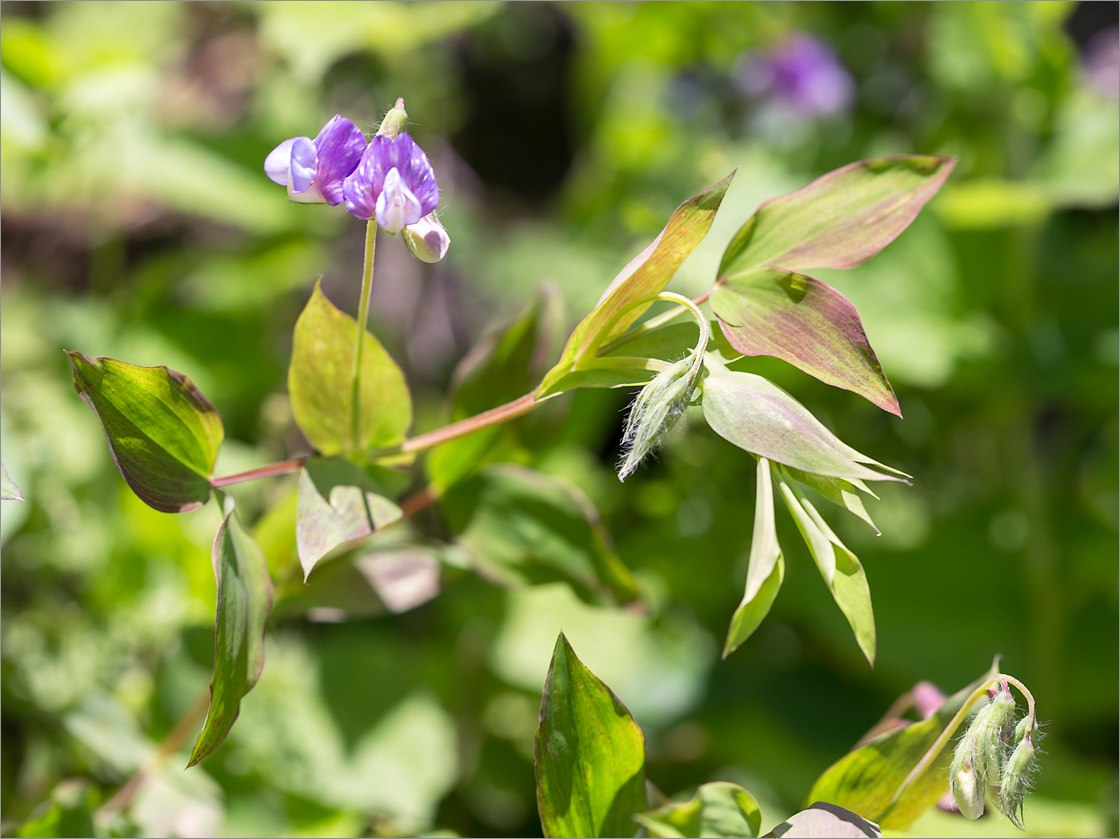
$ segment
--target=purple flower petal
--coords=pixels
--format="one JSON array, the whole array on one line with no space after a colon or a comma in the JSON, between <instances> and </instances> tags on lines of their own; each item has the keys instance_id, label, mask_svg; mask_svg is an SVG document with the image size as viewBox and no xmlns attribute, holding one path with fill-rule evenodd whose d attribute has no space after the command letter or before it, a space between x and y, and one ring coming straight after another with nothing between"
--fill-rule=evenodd
<instances>
[{"instance_id":1,"label":"purple flower petal","mask_svg":"<svg viewBox=\"0 0 1120 839\"><path fill-rule=\"evenodd\" d=\"M299 194L307 192L312 186L316 178L318 159L317 151L311 140L305 137L295 138L291 149L289 186L289 193Z\"/></svg>"},{"instance_id":2,"label":"purple flower petal","mask_svg":"<svg viewBox=\"0 0 1120 839\"><path fill-rule=\"evenodd\" d=\"M345 178L355 170L366 148L366 141L361 131L349 120L337 115L327 123L314 140L314 145L318 154L316 184L328 204L337 205L343 201L343 185Z\"/></svg>"},{"instance_id":3,"label":"purple flower petal","mask_svg":"<svg viewBox=\"0 0 1120 839\"><path fill-rule=\"evenodd\" d=\"M397 170L398 180L393 183L394 195L386 196L386 207L395 196L409 204L406 196L398 191L402 188L419 204L419 213L411 223L428 214L438 205L439 192L434 173L427 157L406 132L393 139L383 135L375 136L363 154L359 165L344 183L344 193L347 209L358 218L369 219L377 214L378 200L384 190L387 177L391 170Z\"/></svg>"},{"instance_id":4,"label":"purple flower petal","mask_svg":"<svg viewBox=\"0 0 1120 839\"><path fill-rule=\"evenodd\" d=\"M297 139L309 139L307 138L290 138L279 144L266 158L264 168L267 176L277 184L287 186L289 181L292 147Z\"/></svg>"}]
</instances>

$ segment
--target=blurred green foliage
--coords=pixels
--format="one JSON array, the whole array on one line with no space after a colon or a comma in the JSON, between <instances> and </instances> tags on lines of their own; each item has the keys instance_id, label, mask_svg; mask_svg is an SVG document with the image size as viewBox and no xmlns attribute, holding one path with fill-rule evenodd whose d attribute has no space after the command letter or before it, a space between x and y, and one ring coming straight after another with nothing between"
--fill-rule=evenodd
<instances>
[{"instance_id":1,"label":"blurred green foliage","mask_svg":"<svg viewBox=\"0 0 1120 839\"><path fill-rule=\"evenodd\" d=\"M1117 829L1118 102L1090 61L1091 33L1116 23L1114 4L885 4L3 3L0 7L3 462L28 500L2 506L2 814L4 835L88 835L90 825L122 835L373 835L439 829L465 835L538 835L531 758L541 687L558 630L632 711L646 734L649 778L670 795L719 779L746 785L762 805L764 831L796 810L813 781L920 678L955 690L1001 652L1005 668L1031 685L1049 727L1036 795L1027 801L1027 835L1113 835ZM916 476L914 487L884 486L871 511L883 536L854 521L833 525L866 566L878 618L879 662L869 671L786 519L787 578L769 618L745 646L723 662L718 648L741 592L750 541L753 461L695 423L623 487L613 477L627 392L582 392L521 422L508 458L571 481L589 496L653 606L649 615L587 606L561 583L505 591L445 562L439 597L406 612L294 610L276 617L264 671L226 745L200 766L181 772L196 730L175 729L206 689L213 658L214 582L209 550L220 516L214 505L182 517L156 513L134 498L116 472L96 422L72 389L65 349L184 371L218 407L227 431L219 475L306 452L283 392L292 328L318 274L330 299L356 309L363 226L341 211L289 204L260 167L280 139L310 133L339 111L367 129L401 95L439 176L451 252L439 266L422 266L391 241L378 250L373 329L408 374L420 431L439 425L452 370L496 314L512 316L550 279L578 319L683 199L741 166L708 238L681 269L673 289L694 295L707 288L728 238L758 204L854 159L901 152L959 156L953 179L908 232L866 267L819 274L854 301L904 410L903 422L767 358L738 363L784 386L855 447ZM851 107L825 118L798 114L749 86L752 61L798 31L828 43L855 83ZM284 501L254 528L275 570L292 563L292 477L237 487L245 522ZM915 829L933 835L1003 835L1004 821L967 822L934 811ZM117 790L143 768L142 782L124 809Z\"/></svg>"}]
</instances>

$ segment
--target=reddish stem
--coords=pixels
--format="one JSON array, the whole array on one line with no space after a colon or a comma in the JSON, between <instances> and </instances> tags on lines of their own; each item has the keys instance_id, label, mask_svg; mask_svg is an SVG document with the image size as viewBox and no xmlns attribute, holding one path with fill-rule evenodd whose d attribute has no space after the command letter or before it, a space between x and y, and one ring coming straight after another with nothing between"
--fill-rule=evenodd
<instances>
[{"instance_id":1,"label":"reddish stem","mask_svg":"<svg viewBox=\"0 0 1120 839\"><path fill-rule=\"evenodd\" d=\"M309 456L302 457L272 464L241 473L210 479L211 487L217 488L256 479L290 473L302 468L309 458Z\"/></svg>"}]
</instances>

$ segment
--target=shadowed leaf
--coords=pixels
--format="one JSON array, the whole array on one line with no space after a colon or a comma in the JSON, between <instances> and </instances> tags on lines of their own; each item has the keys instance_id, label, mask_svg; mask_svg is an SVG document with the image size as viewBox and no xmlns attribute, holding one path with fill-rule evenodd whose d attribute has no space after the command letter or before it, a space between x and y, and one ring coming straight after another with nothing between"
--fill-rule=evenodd
<instances>
[{"instance_id":1,"label":"shadowed leaf","mask_svg":"<svg viewBox=\"0 0 1120 839\"><path fill-rule=\"evenodd\" d=\"M558 638L544 687L539 723L535 740L535 768L538 808L545 837L630 837L637 831L634 815L645 809L644 762L644 736L626 708L604 683L582 665L562 633Z\"/></svg>"},{"instance_id":2,"label":"shadowed leaf","mask_svg":"<svg viewBox=\"0 0 1120 839\"><path fill-rule=\"evenodd\" d=\"M348 460L310 460L301 472L296 523L297 549L305 580L319 560L338 545L363 538L402 517L400 507L380 493L392 492L393 484L398 490L400 476L375 466L363 468Z\"/></svg>"},{"instance_id":3,"label":"shadowed leaf","mask_svg":"<svg viewBox=\"0 0 1120 839\"><path fill-rule=\"evenodd\" d=\"M576 488L562 481L510 463L488 466L482 472L455 486L440 502L449 528L471 555L473 565L482 576L502 585L512 586L567 582L578 596L591 603L612 601L623 604L638 600L639 593L632 575L616 554L591 502Z\"/></svg>"},{"instance_id":4,"label":"shadowed leaf","mask_svg":"<svg viewBox=\"0 0 1120 839\"><path fill-rule=\"evenodd\" d=\"M213 546L213 563L217 586L217 608L215 638L215 665L210 687L211 699L205 724L193 748L188 767L195 765L221 745L238 716L242 697L256 684L264 665L264 633L272 602L273 587L263 552L242 528L234 511L230 510L220 526Z\"/></svg>"},{"instance_id":5,"label":"shadowed leaf","mask_svg":"<svg viewBox=\"0 0 1120 839\"><path fill-rule=\"evenodd\" d=\"M408 388L401 370L372 334L365 332L360 377L360 427L355 441L353 423L353 383L357 321L336 308L322 293L317 282L312 297L296 322L288 380L288 388L295 420L310 442L322 454L328 456L363 449L392 446L402 441L411 422L412 410Z\"/></svg>"},{"instance_id":6,"label":"shadowed leaf","mask_svg":"<svg viewBox=\"0 0 1120 839\"><path fill-rule=\"evenodd\" d=\"M700 786L692 799L683 803L672 803L635 817L650 836L662 839L678 839L708 837L719 839L726 837L757 837L760 826L761 815L757 804L749 792L735 784L727 782L712 782Z\"/></svg>"},{"instance_id":7,"label":"shadowed leaf","mask_svg":"<svg viewBox=\"0 0 1120 839\"><path fill-rule=\"evenodd\" d=\"M765 202L737 233L725 252L718 273L719 280L728 280L765 265L797 271L815 268L851 268L863 263L896 238L910 224L927 201L938 191L955 166L955 159L931 156L895 156L855 162L829 173L793 193Z\"/></svg>"},{"instance_id":8,"label":"shadowed leaf","mask_svg":"<svg viewBox=\"0 0 1120 839\"><path fill-rule=\"evenodd\" d=\"M748 356L769 355L782 359L824 382L859 394L886 411L901 416L898 401L867 338L857 310L846 297L818 279L781 268L766 267L734 276L716 284L710 299L712 310L719 318L722 332L736 350Z\"/></svg>"},{"instance_id":9,"label":"shadowed leaf","mask_svg":"<svg viewBox=\"0 0 1120 839\"><path fill-rule=\"evenodd\" d=\"M100 420L119 471L135 494L151 507L163 512L185 512L206 504L210 491L209 477L225 434L216 410L186 376L162 366L150 367L136 366L110 358L90 358L76 352L67 352L74 370L74 387Z\"/></svg>"},{"instance_id":10,"label":"shadowed leaf","mask_svg":"<svg viewBox=\"0 0 1120 839\"><path fill-rule=\"evenodd\" d=\"M905 830L949 789L949 769L953 750L948 740L940 745L936 742L971 695L998 671L994 663L992 668L982 677L952 696L929 718L883 735L844 756L818 778L808 796L808 800L824 800L849 809L881 824L884 829ZM928 754L930 759L922 772L905 789L901 787Z\"/></svg>"},{"instance_id":11,"label":"shadowed leaf","mask_svg":"<svg viewBox=\"0 0 1120 839\"><path fill-rule=\"evenodd\" d=\"M577 368L581 360L593 357L600 346L621 335L649 307L650 303L636 303L642 298L659 293L664 289L685 259L706 235L735 172L717 184L681 203L657 238L626 265L607 288L595 309L584 318L572 333L558 363L545 377L538 392L541 397L560 392L559 383L563 376Z\"/></svg>"}]
</instances>

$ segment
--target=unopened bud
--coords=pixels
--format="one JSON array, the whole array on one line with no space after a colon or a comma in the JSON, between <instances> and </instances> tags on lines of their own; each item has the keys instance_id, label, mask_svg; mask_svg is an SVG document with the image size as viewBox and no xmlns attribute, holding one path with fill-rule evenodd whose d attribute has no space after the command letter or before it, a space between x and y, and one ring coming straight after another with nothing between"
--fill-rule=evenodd
<instances>
[{"instance_id":1,"label":"unopened bud","mask_svg":"<svg viewBox=\"0 0 1120 839\"><path fill-rule=\"evenodd\" d=\"M403 239L410 252L417 258L426 263L436 263L443 259L449 247L450 240L446 230L433 214L429 214L416 223L405 227L402 232Z\"/></svg>"},{"instance_id":2,"label":"unopened bud","mask_svg":"<svg viewBox=\"0 0 1120 839\"><path fill-rule=\"evenodd\" d=\"M680 418L691 399L697 381L692 369L694 357L688 356L664 368L641 390L631 405L623 437L625 453L617 474L621 482L631 474L648 453L658 446Z\"/></svg>"},{"instance_id":3,"label":"unopened bud","mask_svg":"<svg viewBox=\"0 0 1120 839\"><path fill-rule=\"evenodd\" d=\"M999 792L999 800L1001 812L1018 827L1022 827L1023 803L1030 786L1030 777L1036 765L1036 752L1032 735L1037 734L1037 727L1032 717L1024 717L1016 727L1013 738L1016 743L1005 765Z\"/></svg>"},{"instance_id":4,"label":"unopened bud","mask_svg":"<svg viewBox=\"0 0 1120 839\"><path fill-rule=\"evenodd\" d=\"M977 776L975 769L968 760L964 760L960 766L955 759L950 777L951 790L955 804L960 813L967 818L973 820L980 818L984 814L985 804L985 786Z\"/></svg>"},{"instance_id":5,"label":"unopened bud","mask_svg":"<svg viewBox=\"0 0 1120 839\"><path fill-rule=\"evenodd\" d=\"M404 102L403 98L398 98L393 108L389 110L383 119L377 134L387 136L391 139L395 139L403 130L407 122L407 114L404 107Z\"/></svg>"}]
</instances>

